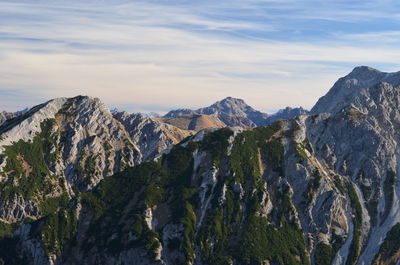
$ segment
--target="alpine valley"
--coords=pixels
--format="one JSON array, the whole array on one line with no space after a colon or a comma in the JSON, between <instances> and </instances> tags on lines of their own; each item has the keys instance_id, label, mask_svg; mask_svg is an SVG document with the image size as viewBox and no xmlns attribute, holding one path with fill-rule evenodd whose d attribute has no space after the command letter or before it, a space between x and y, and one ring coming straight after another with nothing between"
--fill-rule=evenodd
<instances>
[{"instance_id":1,"label":"alpine valley","mask_svg":"<svg viewBox=\"0 0 400 265\"><path fill-rule=\"evenodd\" d=\"M286 108L272 115L255 110L240 99L229 97L205 108L172 110L161 118L110 110L98 99L84 96L54 99L19 113L0 112L0 264L30 264L38 265L57 264L212 265L216 264L245 265L251 264L276 265L310 264L315 265L400 264L400 108L400 73L385 73L362 65L337 81L327 94L321 98L310 111L300 108Z\"/></svg>"}]
</instances>

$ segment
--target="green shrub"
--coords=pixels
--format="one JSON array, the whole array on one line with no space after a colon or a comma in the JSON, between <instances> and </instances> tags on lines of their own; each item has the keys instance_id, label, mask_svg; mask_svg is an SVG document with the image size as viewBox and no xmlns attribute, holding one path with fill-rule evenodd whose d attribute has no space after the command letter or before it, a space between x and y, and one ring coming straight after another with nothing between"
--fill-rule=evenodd
<instances>
[{"instance_id":1,"label":"green shrub","mask_svg":"<svg viewBox=\"0 0 400 265\"><path fill-rule=\"evenodd\" d=\"M75 209L70 209L65 211L61 211L55 214L50 215L44 218L43 225L41 233L43 242L47 253L61 254L62 250L64 246L68 240L72 239L76 232L78 222Z\"/></svg>"},{"instance_id":2,"label":"green shrub","mask_svg":"<svg viewBox=\"0 0 400 265\"><path fill-rule=\"evenodd\" d=\"M390 231L386 234L386 237L384 241L381 245L379 251L376 255L373 264L378 264L377 261L379 260L382 262L386 261L390 259L399 252L400 248L400 223L398 223L392 227Z\"/></svg>"},{"instance_id":3,"label":"green shrub","mask_svg":"<svg viewBox=\"0 0 400 265\"><path fill-rule=\"evenodd\" d=\"M253 133L255 138L258 142L264 142L271 139L271 137L281 129L281 122L277 121L268 126L260 127L253 129Z\"/></svg>"},{"instance_id":4,"label":"green shrub","mask_svg":"<svg viewBox=\"0 0 400 265\"><path fill-rule=\"evenodd\" d=\"M7 162L4 171L10 173L11 177L17 179L18 185L14 186L13 181L7 181L0 184L2 192L0 196L2 200L11 199L15 194L23 196L27 200L34 198L39 193L49 193L52 191L53 187L49 179L51 175L46 162L54 162L54 158L50 152L50 147L52 144L56 144L56 140L58 131L54 133L52 131L53 126L57 123L54 119L49 119L42 122L41 127L41 133L35 136L31 142L18 141L9 146L5 146L4 154L7 156Z\"/></svg>"},{"instance_id":5,"label":"green shrub","mask_svg":"<svg viewBox=\"0 0 400 265\"><path fill-rule=\"evenodd\" d=\"M0 239L4 238L5 237L10 236L13 232L14 229L12 224L7 223L0 221Z\"/></svg>"},{"instance_id":6,"label":"green shrub","mask_svg":"<svg viewBox=\"0 0 400 265\"><path fill-rule=\"evenodd\" d=\"M300 156L301 157L304 159L307 159L308 157L307 152L306 154L304 146L300 143L295 143L296 150L297 152Z\"/></svg>"},{"instance_id":7,"label":"green shrub","mask_svg":"<svg viewBox=\"0 0 400 265\"><path fill-rule=\"evenodd\" d=\"M302 231L284 222L282 228L278 229L268 223L266 218L255 216L250 216L246 225L245 231L237 249L236 258L242 262L241 264L259 264L266 260L273 264L285 265L304 264L311 264L305 250L305 241Z\"/></svg>"},{"instance_id":8,"label":"green shrub","mask_svg":"<svg viewBox=\"0 0 400 265\"><path fill-rule=\"evenodd\" d=\"M341 180L339 175L335 175L334 179L334 183L336 187L339 191L340 193L344 195L345 193L346 195L346 191L343 185L342 184Z\"/></svg>"},{"instance_id":9,"label":"green shrub","mask_svg":"<svg viewBox=\"0 0 400 265\"><path fill-rule=\"evenodd\" d=\"M261 175L259 164L258 153L258 148L256 140L252 131L246 131L242 133L237 135L233 144L230 157L229 156L230 168L235 174L238 179L238 182L243 184L247 179L251 185L255 185L257 181Z\"/></svg>"},{"instance_id":10,"label":"green shrub","mask_svg":"<svg viewBox=\"0 0 400 265\"><path fill-rule=\"evenodd\" d=\"M319 242L316 247L315 253L314 256L315 261L315 265L330 265L332 262L334 258L335 254L333 250L332 246L326 244L322 242Z\"/></svg>"},{"instance_id":11,"label":"green shrub","mask_svg":"<svg viewBox=\"0 0 400 265\"><path fill-rule=\"evenodd\" d=\"M389 213L391 208L392 208L394 197L395 187L397 183L397 178L396 174L393 170L389 169L387 172L386 177L384 183L385 206L385 209L384 214L381 220L381 224L384 222Z\"/></svg>"},{"instance_id":12,"label":"green shrub","mask_svg":"<svg viewBox=\"0 0 400 265\"><path fill-rule=\"evenodd\" d=\"M261 147L262 156L270 167L275 171L282 175L283 173L284 152L284 148L280 140L276 139L271 141L264 143Z\"/></svg>"},{"instance_id":13,"label":"green shrub","mask_svg":"<svg viewBox=\"0 0 400 265\"><path fill-rule=\"evenodd\" d=\"M362 217L362 208L355 190L352 184L350 183L349 182L347 186L348 190L348 195L349 195L353 211L354 216L353 219L354 230L353 235L353 239L350 246L348 257L346 263L346 265L351 265L356 264L357 261L360 253L360 247L361 249L360 242L361 233Z\"/></svg>"},{"instance_id":14,"label":"green shrub","mask_svg":"<svg viewBox=\"0 0 400 265\"><path fill-rule=\"evenodd\" d=\"M226 156L227 152L227 149L229 145L228 141L229 137L233 135L233 131L231 129L227 128L223 128L205 135L203 140L201 143L201 149L203 150L207 150L212 155L213 159L213 165L217 167L219 167L219 165L223 156Z\"/></svg>"},{"instance_id":15,"label":"green shrub","mask_svg":"<svg viewBox=\"0 0 400 265\"><path fill-rule=\"evenodd\" d=\"M55 212L59 209L67 206L69 199L68 195L65 193L58 197L53 197L47 198L43 201L40 204L40 209L43 215L47 215L51 214Z\"/></svg>"}]
</instances>

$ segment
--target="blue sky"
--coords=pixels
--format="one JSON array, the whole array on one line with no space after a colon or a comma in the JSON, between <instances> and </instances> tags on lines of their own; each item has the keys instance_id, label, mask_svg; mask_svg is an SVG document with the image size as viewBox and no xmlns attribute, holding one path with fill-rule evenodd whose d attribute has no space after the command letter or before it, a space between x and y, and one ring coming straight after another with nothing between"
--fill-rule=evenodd
<instances>
[{"instance_id":1,"label":"blue sky","mask_svg":"<svg viewBox=\"0 0 400 265\"><path fill-rule=\"evenodd\" d=\"M227 96L240 97L255 108L269 112L288 106L301 106L310 108L320 96L324 95L338 78L345 75L358 65L368 65L386 72L400 71L400 26L400 4L395 1L327 1L283 0L199 1L127 1L123 0L71 1L40 0L36 1L0 1L0 108L13 111L37 104L51 98L63 96L88 95L99 97L109 106L134 112L165 111L179 107L197 107L206 106Z\"/></svg>"}]
</instances>

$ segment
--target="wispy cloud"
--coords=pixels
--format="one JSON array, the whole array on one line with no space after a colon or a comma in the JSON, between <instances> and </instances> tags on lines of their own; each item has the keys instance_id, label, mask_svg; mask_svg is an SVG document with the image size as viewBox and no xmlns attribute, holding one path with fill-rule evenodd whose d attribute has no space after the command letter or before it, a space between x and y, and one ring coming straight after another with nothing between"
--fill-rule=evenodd
<instances>
[{"instance_id":1,"label":"wispy cloud","mask_svg":"<svg viewBox=\"0 0 400 265\"><path fill-rule=\"evenodd\" d=\"M87 94L99 97L111 106L123 107L133 111L165 110L177 107L197 107L209 104L225 96L241 97L259 109L278 109L286 105L311 107L316 100L325 93L338 77L347 73L354 65L367 64L387 70L397 68L400 57L400 51L393 40L397 37L397 14L392 12L385 18L390 26L383 30L377 25L366 31L361 25L378 22L382 17L373 14L376 6L372 1L363 2L362 8L356 9L356 3L348 5L340 1L327 1L319 8L316 1L269 0L221 1L119 1L34 1L0 1L0 108L13 110L54 97ZM376 35L385 36L388 40L371 46L368 38ZM382 3L381 10L385 12L387 4Z\"/></svg>"}]
</instances>

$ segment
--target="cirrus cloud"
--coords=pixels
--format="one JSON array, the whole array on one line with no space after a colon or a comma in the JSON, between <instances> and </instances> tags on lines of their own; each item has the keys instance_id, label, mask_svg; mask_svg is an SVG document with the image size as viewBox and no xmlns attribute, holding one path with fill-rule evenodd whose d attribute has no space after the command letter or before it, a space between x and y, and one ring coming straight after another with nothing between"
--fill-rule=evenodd
<instances>
[{"instance_id":1,"label":"cirrus cloud","mask_svg":"<svg viewBox=\"0 0 400 265\"><path fill-rule=\"evenodd\" d=\"M386 34L391 39L397 37L398 15L389 9L389 3L382 3L380 11L388 4L388 12L385 18L379 15L373 2L364 2L363 8L356 9L356 5L338 1L328 1L320 7L310 1L255 1L201 1L197 3L182 1L70 1L43 1L0 1L0 103L3 109L16 110L55 97L85 94L99 97L109 105L133 111L158 111L163 112L176 107L201 107L227 96L241 97L258 109L270 111L289 105L311 107L319 97L324 94L338 77L345 74L358 64L366 64L389 71L396 69L400 58L400 51L394 42L375 42L373 46L367 39L372 34ZM382 24L383 19L387 21L385 30ZM370 30L363 25L374 25Z\"/></svg>"}]
</instances>

